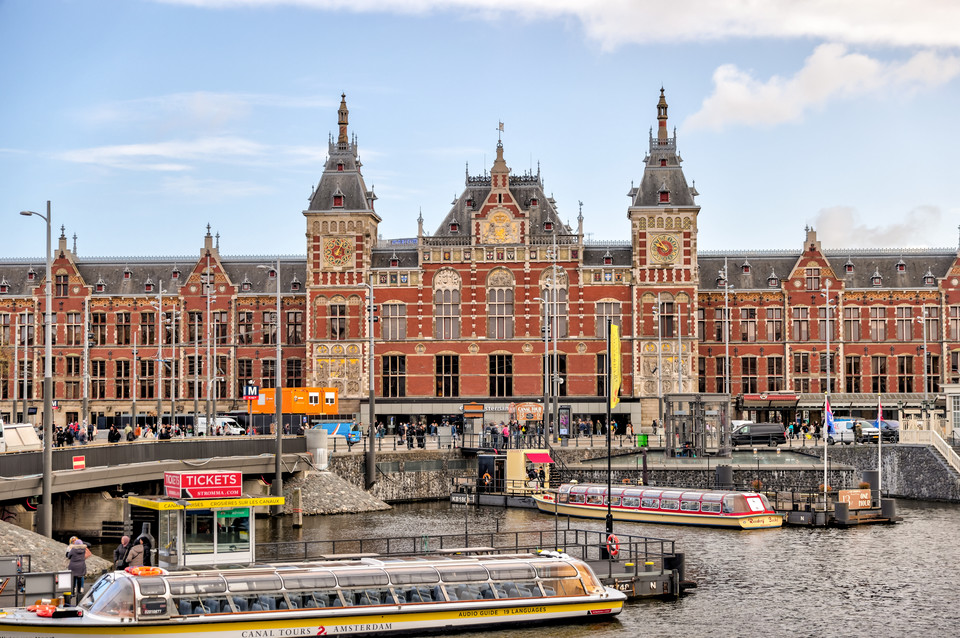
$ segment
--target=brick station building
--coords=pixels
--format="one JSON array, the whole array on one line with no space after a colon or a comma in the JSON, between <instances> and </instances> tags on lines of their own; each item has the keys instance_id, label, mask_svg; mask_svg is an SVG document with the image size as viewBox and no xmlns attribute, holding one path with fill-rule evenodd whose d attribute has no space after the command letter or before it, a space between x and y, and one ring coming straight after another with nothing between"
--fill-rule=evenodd
<instances>
[{"instance_id":1,"label":"brick station building","mask_svg":"<svg viewBox=\"0 0 960 638\"><path fill-rule=\"evenodd\" d=\"M582 211L574 228L564 223L538 172L512 173L501 141L488 173L466 176L464 188L439 226L428 233L420 216L408 238L381 239L375 193L365 185L344 97L338 112L338 135L329 141L328 158L306 211L306 257L275 257L224 257L208 225L199 253L191 256L88 259L79 255L62 232L54 256L54 394L57 425L81 419L86 395L89 414L109 421L134 412L150 423L160 414L204 412L208 397L217 411L243 410L242 388L249 383L271 388L278 370L284 385L338 387L343 415L366 417L369 361L373 361L378 418L386 423L459 414L464 403L483 402L489 420L507 419L509 403L544 399L544 315L555 326L557 390L574 415L601 417L604 408L607 320L620 326L623 337L623 386L617 421L648 425L657 412L658 394L731 392L741 414L758 418L793 418L800 411L819 411L827 382L828 350L835 407L872 416L878 392L888 408L918 411L937 397L942 383L960 383L960 251L953 249L824 249L809 227L795 250L699 251L697 192L684 177L675 137L667 129L667 104L662 89L638 185L629 188L624 241L586 241ZM0 415L15 420L41 402L43 367L42 326L44 306L44 260L0 259ZM276 363L276 294L280 286L282 362ZM377 314L371 353L367 307L371 289Z\"/></svg>"}]
</instances>

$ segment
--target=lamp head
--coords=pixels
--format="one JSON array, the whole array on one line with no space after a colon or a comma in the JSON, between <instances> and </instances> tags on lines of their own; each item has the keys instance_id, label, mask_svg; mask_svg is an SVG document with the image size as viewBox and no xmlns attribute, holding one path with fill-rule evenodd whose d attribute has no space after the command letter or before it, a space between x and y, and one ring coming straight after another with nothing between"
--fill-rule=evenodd
<instances>
[{"instance_id":1,"label":"lamp head","mask_svg":"<svg viewBox=\"0 0 960 638\"><path fill-rule=\"evenodd\" d=\"M29 216L36 215L37 213L30 211L20 211L20 214L24 216Z\"/></svg>"}]
</instances>

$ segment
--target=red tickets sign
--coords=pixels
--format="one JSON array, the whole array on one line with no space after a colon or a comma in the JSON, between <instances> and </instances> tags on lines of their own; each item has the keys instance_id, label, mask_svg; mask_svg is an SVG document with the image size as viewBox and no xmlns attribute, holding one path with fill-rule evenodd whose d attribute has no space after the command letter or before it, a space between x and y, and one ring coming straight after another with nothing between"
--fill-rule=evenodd
<instances>
[{"instance_id":1,"label":"red tickets sign","mask_svg":"<svg viewBox=\"0 0 960 638\"><path fill-rule=\"evenodd\" d=\"M171 498L234 498L242 496L242 473L233 471L219 472L164 472L164 484L166 495Z\"/></svg>"}]
</instances>

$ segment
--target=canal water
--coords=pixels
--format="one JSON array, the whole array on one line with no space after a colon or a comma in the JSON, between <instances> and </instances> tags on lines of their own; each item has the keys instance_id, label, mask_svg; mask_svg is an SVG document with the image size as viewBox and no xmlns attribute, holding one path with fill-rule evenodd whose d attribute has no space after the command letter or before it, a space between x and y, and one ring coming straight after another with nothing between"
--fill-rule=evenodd
<instances>
[{"instance_id":1,"label":"canal water","mask_svg":"<svg viewBox=\"0 0 960 638\"><path fill-rule=\"evenodd\" d=\"M960 505L900 500L897 511L905 520L893 526L869 526L847 529L784 529L743 531L622 523L615 524L615 531L677 540L677 550L686 553L687 577L698 582L698 589L678 600L629 603L615 622L458 634L472 638L543 638L546 630L551 637L675 636L680 637L757 635L796 636L843 636L958 635L960 628ZM533 529L553 530L554 518L531 510L421 503L399 505L386 512L305 518L302 530L290 529L289 521L258 520L258 540L297 540L426 535L483 531ZM573 519L572 526L602 530L604 522Z\"/></svg>"}]
</instances>

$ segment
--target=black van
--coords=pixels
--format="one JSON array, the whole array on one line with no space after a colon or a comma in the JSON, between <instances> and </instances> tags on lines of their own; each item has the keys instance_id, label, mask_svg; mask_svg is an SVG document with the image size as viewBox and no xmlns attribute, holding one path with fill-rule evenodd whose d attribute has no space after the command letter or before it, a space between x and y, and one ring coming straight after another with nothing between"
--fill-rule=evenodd
<instances>
[{"instance_id":1,"label":"black van","mask_svg":"<svg viewBox=\"0 0 960 638\"><path fill-rule=\"evenodd\" d=\"M731 434L731 443L734 448L740 445L758 445L762 444L773 445L786 444L786 437L784 426L778 423L749 423L740 426L734 429Z\"/></svg>"}]
</instances>

